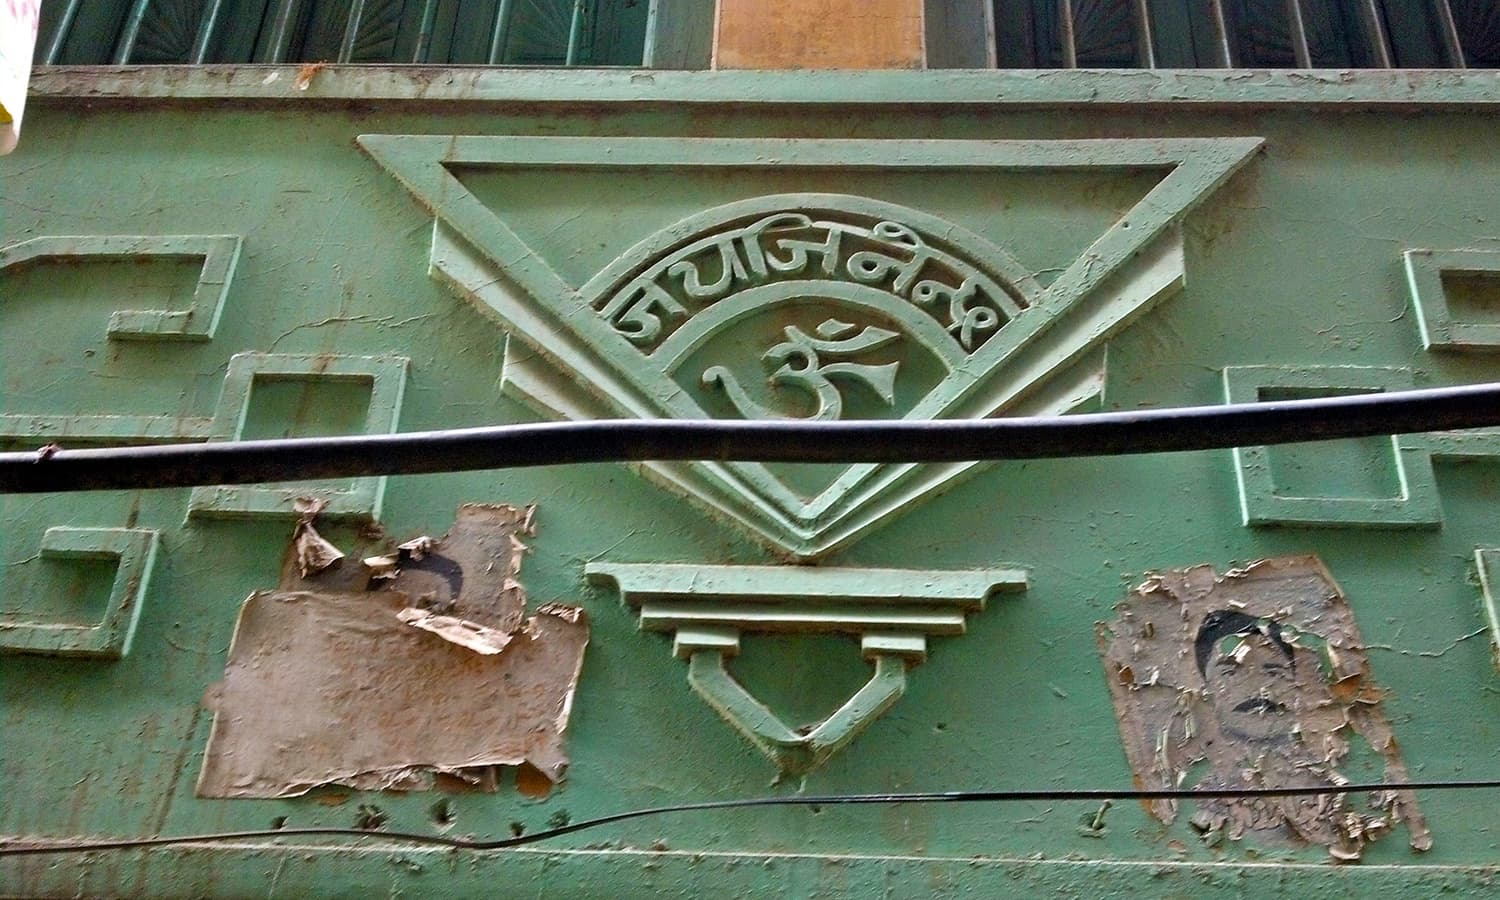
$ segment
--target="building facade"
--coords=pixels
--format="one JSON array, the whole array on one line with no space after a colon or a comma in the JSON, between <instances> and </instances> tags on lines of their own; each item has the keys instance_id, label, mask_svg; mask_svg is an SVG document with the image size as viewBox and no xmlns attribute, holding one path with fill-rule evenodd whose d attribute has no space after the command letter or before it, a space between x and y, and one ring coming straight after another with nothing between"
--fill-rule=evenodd
<instances>
[{"instance_id":1,"label":"building facade","mask_svg":"<svg viewBox=\"0 0 1500 900\"><path fill-rule=\"evenodd\" d=\"M1486 891L1498 860L1493 791L1393 788L1287 797L1280 789L1485 779L1498 773L1495 591L1500 589L1500 433L1469 430L1164 454L925 464L659 460L304 481L0 495L0 848L245 831L286 833L56 855L0 855L0 889L35 895L431 894L1144 895ZM1500 9L1482 2L846 2L713 0L416 2L47 2L19 147L0 162L0 435L8 452L413 432L539 421L977 419L1301 400L1500 380L1500 78ZM522 838L627 810L744 798L1033 790L1032 799L705 808L640 817L500 850L453 849L398 837ZM1262 794L1103 801L1066 792L1134 789Z\"/></svg>"}]
</instances>

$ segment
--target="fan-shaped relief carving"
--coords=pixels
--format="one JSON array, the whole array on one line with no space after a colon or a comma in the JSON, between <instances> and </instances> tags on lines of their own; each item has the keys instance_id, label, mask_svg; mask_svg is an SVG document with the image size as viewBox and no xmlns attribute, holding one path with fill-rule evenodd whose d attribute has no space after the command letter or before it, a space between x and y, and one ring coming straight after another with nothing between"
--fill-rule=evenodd
<instances>
[{"instance_id":1,"label":"fan-shaped relief carving","mask_svg":"<svg viewBox=\"0 0 1500 900\"><path fill-rule=\"evenodd\" d=\"M314 7L308 17L300 58L309 61L343 61L347 44L347 62L387 62L395 57L395 46L405 7L403 0L364 0L359 4L335 3L321 3Z\"/></svg>"},{"instance_id":2,"label":"fan-shaped relief carving","mask_svg":"<svg viewBox=\"0 0 1500 900\"><path fill-rule=\"evenodd\" d=\"M510 64L556 65L566 63L575 15L583 17L580 23L580 39L590 34L592 29L588 27L596 16L595 4L584 4L576 10L574 0L519 0L510 8L508 18L504 25L503 62Z\"/></svg>"},{"instance_id":3,"label":"fan-shaped relief carving","mask_svg":"<svg viewBox=\"0 0 1500 900\"><path fill-rule=\"evenodd\" d=\"M191 55L209 5L208 0L152 0L141 19L130 58L132 63L152 63L163 64L192 62Z\"/></svg>"},{"instance_id":4,"label":"fan-shaped relief carving","mask_svg":"<svg viewBox=\"0 0 1500 900\"><path fill-rule=\"evenodd\" d=\"M1133 67L1140 64L1138 58L1137 17L1132 11L1129 0L1064 0L1064 2L1038 2L1025 5L1018 11L1026 28L1019 37L1028 45L1028 55L1046 67ZM1069 61L1069 43L1074 61Z\"/></svg>"},{"instance_id":5,"label":"fan-shaped relief carving","mask_svg":"<svg viewBox=\"0 0 1500 900\"><path fill-rule=\"evenodd\" d=\"M782 193L713 208L665 229L631 249L582 288L579 312L591 318L606 352L661 409L674 417L846 419L929 417L940 413L943 397L970 378L966 368L976 354L1001 350L1008 327L1027 316L1042 288L1008 252L951 222L899 205L848 195ZM753 500L795 528L808 528L875 472L727 462L721 466Z\"/></svg>"},{"instance_id":6,"label":"fan-shaped relief carving","mask_svg":"<svg viewBox=\"0 0 1500 900\"><path fill-rule=\"evenodd\" d=\"M385 62L395 58L395 47L405 5L401 0L366 0L358 29L351 49L350 62Z\"/></svg>"},{"instance_id":7,"label":"fan-shaped relief carving","mask_svg":"<svg viewBox=\"0 0 1500 900\"><path fill-rule=\"evenodd\" d=\"M1007 252L950 222L898 205L857 196L791 194L750 199L699 213L638 244L579 291L590 312L644 366L679 388L676 413L699 417L902 417L1031 306L1039 285Z\"/></svg>"},{"instance_id":8,"label":"fan-shaped relief carving","mask_svg":"<svg viewBox=\"0 0 1500 900\"><path fill-rule=\"evenodd\" d=\"M773 195L708 211L638 245L583 289L589 309L646 364L680 388L680 413L696 416L818 419L900 417L917 408L927 394L1030 307L1039 287L1006 252L951 224L903 207L862 198L836 195Z\"/></svg>"},{"instance_id":9,"label":"fan-shaped relief carving","mask_svg":"<svg viewBox=\"0 0 1500 900\"><path fill-rule=\"evenodd\" d=\"M1126 0L1076 0L1071 4L1072 24L1078 65L1088 67L1130 67L1138 64L1137 34L1134 24L1136 20Z\"/></svg>"}]
</instances>

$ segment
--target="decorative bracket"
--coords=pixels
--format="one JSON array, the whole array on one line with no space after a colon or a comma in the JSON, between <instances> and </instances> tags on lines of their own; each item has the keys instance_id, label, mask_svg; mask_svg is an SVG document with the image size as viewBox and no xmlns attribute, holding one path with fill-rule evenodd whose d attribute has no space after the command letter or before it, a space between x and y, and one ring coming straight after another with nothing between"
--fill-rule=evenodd
<instances>
[{"instance_id":1,"label":"decorative bracket","mask_svg":"<svg viewBox=\"0 0 1500 900\"><path fill-rule=\"evenodd\" d=\"M642 629L674 634L674 655L689 662L688 681L694 691L787 774L806 774L853 740L903 695L909 669L926 659L928 635L962 635L967 613L982 609L990 593L1025 591L1027 574L1020 570L949 571L660 564L589 564L585 572L592 581L617 585L624 601L639 608ZM874 664L872 677L829 717L804 729L788 726L729 673L726 661L739 652L741 635L748 632L848 633L860 636L862 654Z\"/></svg>"},{"instance_id":2,"label":"decorative bracket","mask_svg":"<svg viewBox=\"0 0 1500 900\"><path fill-rule=\"evenodd\" d=\"M128 653L153 569L159 540L158 531L145 529L53 527L45 531L40 549L41 558L70 559L104 559L117 561L116 573L102 621L92 625L39 622L0 621L0 653L28 653L113 659L122 658Z\"/></svg>"}]
</instances>

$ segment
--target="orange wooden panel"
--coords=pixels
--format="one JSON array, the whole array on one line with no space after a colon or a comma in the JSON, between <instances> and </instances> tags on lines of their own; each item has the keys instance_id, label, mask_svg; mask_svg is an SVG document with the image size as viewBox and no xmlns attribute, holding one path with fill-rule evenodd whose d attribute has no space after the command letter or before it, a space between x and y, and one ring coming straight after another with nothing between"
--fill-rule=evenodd
<instances>
[{"instance_id":1,"label":"orange wooden panel","mask_svg":"<svg viewBox=\"0 0 1500 900\"><path fill-rule=\"evenodd\" d=\"M850 69L923 68L925 58L923 34L923 0L780 0L774 4L763 0L719 0L715 34L714 67L722 69Z\"/></svg>"}]
</instances>

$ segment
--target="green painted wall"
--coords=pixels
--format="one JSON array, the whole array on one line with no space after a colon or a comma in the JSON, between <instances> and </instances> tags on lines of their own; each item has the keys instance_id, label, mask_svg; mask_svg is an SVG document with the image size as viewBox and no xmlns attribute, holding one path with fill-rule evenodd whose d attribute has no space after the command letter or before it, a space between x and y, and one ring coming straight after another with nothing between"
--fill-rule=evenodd
<instances>
[{"instance_id":1,"label":"green painted wall","mask_svg":"<svg viewBox=\"0 0 1500 900\"><path fill-rule=\"evenodd\" d=\"M501 391L504 331L426 272L433 216L354 143L360 134L727 137L1022 139L1262 136L1266 148L1184 220L1186 287L1110 340L1104 409L1222 403L1226 365L1355 365L1409 368L1416 386L1500 380L1500 354L1424 350L1402 264L1405 249L1499 249L1500 175L1495 115L1479 108L1347 112L1334 102L1283 109L1165 105L1090 109L672 103L656 105L350 101L108 100L37 96L19 150L0 162L0 246L48 234L240 234L245 243L212 341L167 343L106 340L112 311L190 304L196 265L87 262L19 268L0 279L0 414L212 416L233 353L397 355L411 359L398 427L419 430L535 420L536 414ZM1221 452L1000 464L916 507L826 560L837 565L937 569L1025 567L1031 586L969 616L967 635L934 640L900 703L807 779L770 785L775 769L691 693L666 636L638 633L635 612L582 575L587 561L771 564L778 558L741 532L618 465L390 478L380 518L393 536L443 532L463 501L537 504L537 532L521 574L530 599L585 605L593 628L567 740L572 761L565 783L542 801L514 792L450 796L454 834L494 835L641 806L766 794L1128 785L1130 780L1094 632L1147 571L1209 562L1219 568L1279 554L1318 553L1348 594L1408 766L1419 779L1481 778L1500 774L1500 693L1473 566L1475 548L1500 546L1498 461L1436 462L1441 528L1244 527L1231 453ZM1486 792L1422 794L1435 847L1415 855L1401 832L1371 846L1361 866L1332 868L1322 850L1202 844L1184 821L1163 827L1130 803L1110 809L1102 836L1079 832L1092 806L1068 803L714 812L638 821L491 856L370 846L352 851L266 845L0 860L0 890L64 894L541 894L757 893L771 895L1153 894L1481 890L1500 858L1500 817ZM434 832L433 794L353 796L346 802L201 800L193 795L210 721L198 700L220 676L240 601L278 582L292 520L186 519L188 490L0 497L1 600L7 617L97 617L112 571L36 557L43 532L52 526L159 529L159 555L129 654L118 660L0 656L0 835L135 836L319 824L350 826L361 802L380 806L393 829ZM781 191L838 190L911 206L966 226L1041 270L1062 265L1145 190L1139 174L1044 176L882 172L876 159L863 170L495 178L495 202L514 210L517 232L578 281L675 218L727 200ZM749 637L734 671L788 718L823 716L868 675L849 638ZM265 435L336 430L342 399L313 392L257 411ZM1304 482L1329 486L1385 464L1363 444L1303 453ZM1465 313L1500 322L1500 288ZM352 544L354 523L322 529L335 543ZM44 444L12 433L9 450Z\"/></svg>"}]
</instances>

